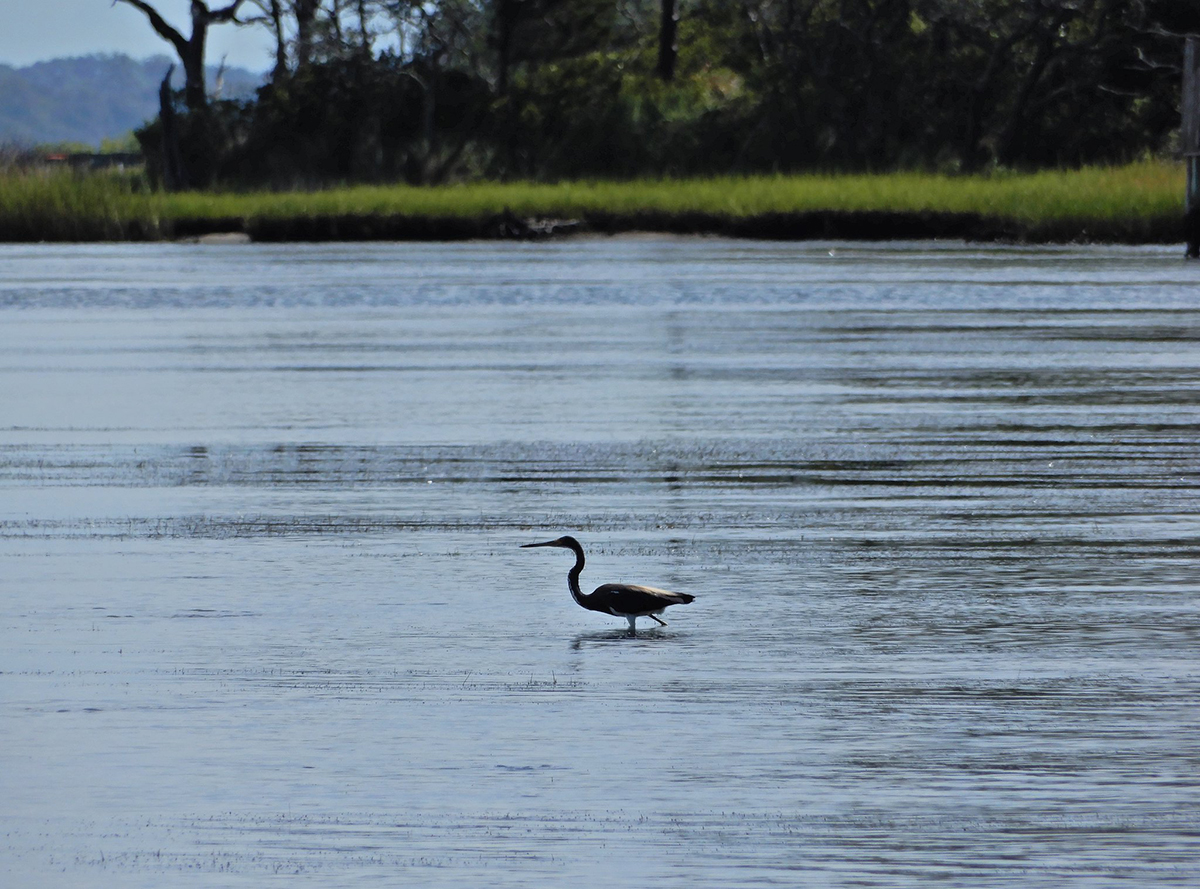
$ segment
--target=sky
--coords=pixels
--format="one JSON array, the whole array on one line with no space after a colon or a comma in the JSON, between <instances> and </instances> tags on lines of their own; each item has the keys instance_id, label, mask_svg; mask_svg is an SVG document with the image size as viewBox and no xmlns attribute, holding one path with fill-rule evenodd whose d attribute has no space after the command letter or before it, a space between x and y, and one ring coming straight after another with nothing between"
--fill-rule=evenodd
<instances>
[{"instance_id":1,"label":"sky","mask_svg":"<svg viewBox=\"0 0 1200 889\"><path fill-rule=\"evenodd\" d=\"M129 5L108 0L0 0L0 63L18 67L54 58L96 54L123 53L138 59L160 54L174 55L173 47L154 32L145 15ZM266 71L272 64L272 38L265 28L215 25L210 28L207 55L208 64L219 64L224 56L227 65L258 71ZM186 36L190 33L189 0L151 0L163 17ZM211 6L223 6L226 0L216 0Z\"/></svg>"}]
</instances>

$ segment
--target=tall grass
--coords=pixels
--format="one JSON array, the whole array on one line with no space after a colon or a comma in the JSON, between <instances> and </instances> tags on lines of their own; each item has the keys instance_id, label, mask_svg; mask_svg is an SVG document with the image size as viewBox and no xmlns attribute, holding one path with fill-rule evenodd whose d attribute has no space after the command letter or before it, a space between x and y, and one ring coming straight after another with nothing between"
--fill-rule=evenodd
<instances>
[{"instance_id":1,"label":"tall grass","mask_svg":"<svg viewBox=\"0 0 1200 889\"><path fill-rule=\"evenodd\" d=\"M0 173L0 239L14 241L59 240L117 240L161 237L164 214L161 196L149 192L137 176L107 172L88 174L60 171L35 170L18 172L8 171Z\"/></svg>"},{"instance_id":2,"label":"tall grass","mask_svg":"<svg viewBox=\"0 0 1200 889\"><path fill-rule=\"evenodd\" d=\"M519 217L585 218L599 214L635 219L647 215L705 214L730 219L821 211L937 212L973 214L1035 230L1038 226L1103 227L1174 223L1181 217L1184 173L1176 163L1144 162L1123 167L979 176L952 176L925 174L756 176L703 179L533 183L479 183L438 187L356 186L311 192L251 193L189 192L169 195L149 192L128 176L49 173L0 174L0 238L11 240L90 240L168 237L182 228L241 224L255 220L298 220L332 217L480 218L507 212Z\"/></svg>"}]
</instances>

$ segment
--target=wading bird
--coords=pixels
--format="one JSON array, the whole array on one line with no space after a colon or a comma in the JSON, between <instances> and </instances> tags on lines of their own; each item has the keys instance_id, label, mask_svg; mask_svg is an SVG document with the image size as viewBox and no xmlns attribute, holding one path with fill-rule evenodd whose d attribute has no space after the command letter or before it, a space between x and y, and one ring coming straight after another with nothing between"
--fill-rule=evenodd
<instances>
[{"instance_id":1,"label":"wading bird","mask_svg":"<svg viewBox=\"0 0 1200 889\"><path fill-rule=\"evenodd\" d=\"M579 584L579 577L585 563L584 552L579 542L571 536L563 536L554 540L538 543L526 544L521 548L546 547L558 547L572 550L576 557L576 563L568 573L568 585L572 596L579 605L587 609L625 618L629 624L630 633L635 632L635 619L647 615L665 627L667 623L658 617L668 606L692 603L694 596L645 586L616 583L602 584L590 594L582 594Z\"/></svg>"}]
</instances>

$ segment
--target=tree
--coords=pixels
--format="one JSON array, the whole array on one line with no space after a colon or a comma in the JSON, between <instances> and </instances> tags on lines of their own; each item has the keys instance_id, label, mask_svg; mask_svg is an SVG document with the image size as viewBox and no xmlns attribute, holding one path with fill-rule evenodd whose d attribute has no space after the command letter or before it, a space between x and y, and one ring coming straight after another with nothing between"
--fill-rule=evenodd
<instances>
[{"instance_id":1,"label":"tree","mask_svg":"<svg viewBox=\"0 0 1200 889\"><path fill-rule=\"evenodd\" d=\"M250 19L247 23L265 23L270 27L275 40L275 61L272 73L272 81L277 83L287 76L288 66L287 41L285 31L283 4L282 0L250 0L254 5L258 7L262 14L258 17Z\"/></svg>"},{"instance_id":2,"label":"tree","mask_svg":"<svg viewBox=\"0 0 1200 889\"><path fill-rule=\"evenodd\" d=\"M309 184L348 180L434 182L462 175L541 178L809 170L982 169L994 165L1029 168L1121 161L1163 149L1177 124L1179 31L1200 28L1197 0L456 0L216 0L193 3L193 32L186 39L160 19L155 0L121 0L141 10L189 63L188 113L175 93L169 95L180 143L183 172L194 188L211 182ZM205 101L201 67L205 28L221 20L270 28L277 49L272 83L251 103Z\"/></svg>"},{"instance_id":3,"label":"tree","mask_svg":"<svg viewBox=\"0 0 1200 889\"><path fill-rule=\"evenodd\" d=\"M207 107L207 95L205 79L205 52L208 28L214 24L235 21L238 10L245 0L234 0L224 7L212 9L202 0L191 0L192 31L190 37L184 37L182 33L169 24L153 6L143 0L120 0L143 12L158 35L173 45L181 61L185 74L185 102L189 110L198 111Z\"/></svg>"},{"instance_id":4,"label":"tree","mask_svg":"<svg viewBox=\"0 0 1200 889\"><path fill-rule=\"evenodd\" d=\"M611 37L616 16L616 3L612 0L490 0L491 38L495 51L497 92L502 96L507 95L518 67L535 68L542 64L603 49Z\"/></svg>"},{"instance_id":5,"label":"tree","mask_svg":"<svg viewBox=\"0 0 1200 889\"><path fill-rule=\"evenodd\" d=\"M665 81L671 81L674 77L676 62L678 53L677 36L679 17L677 0L661 0L657 72L660 78Z\"/></svg>"}]
</instances>

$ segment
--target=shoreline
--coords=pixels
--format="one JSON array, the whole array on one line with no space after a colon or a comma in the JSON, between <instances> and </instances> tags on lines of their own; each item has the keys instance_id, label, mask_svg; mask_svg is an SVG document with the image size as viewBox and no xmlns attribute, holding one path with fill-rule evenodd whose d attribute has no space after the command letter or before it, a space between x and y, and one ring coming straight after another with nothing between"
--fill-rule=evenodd
<instances>
[{"instance_id":1,"label":"shoreline","mask_svg":"<svg viewBox=\"0 0 1200 889\"><path fill-rule=\"evenodd\" d=\"M530 240L633 233L718 236L789 241L831 240L864 241L954 239L968 242L1043 244L1172 244L1186 241L1183 199L1185 175L1181 165L1148 161L1121 167L955 177L935 174L822 175L541 183L484 182L424 187L397 185L345 186L309 191L156 193L140 176L50 174L0 177L0 242L139 242L187 240L219 234L259 242Z\"/></svg>"},{"instance_id":2,"label":"shoreline","mask_svg":"<svg viewBox=\"0 0 1200 889\"><path fill-rule=\"evenodd\" d=\"M662 234L790 241L881 241L956 240L979 243L1040 244L1181 244L1185 241L1183 213L1177 218L1137 218L1120 220L1060 219L1029 223L974 213L828 210L762 214L736 217L694 212L589 213L579 218L520 217L512 214L469 216L413 216L398 214L346 214L238 219L206 218L166 220L158 232L131 231L129 237L65 238L53 240L138 241L174 241L218 238L256 243L388 241L411 242L448 242L474 240L513 241L559 240L582 235Z\"/></svg>"}]
</instances>

